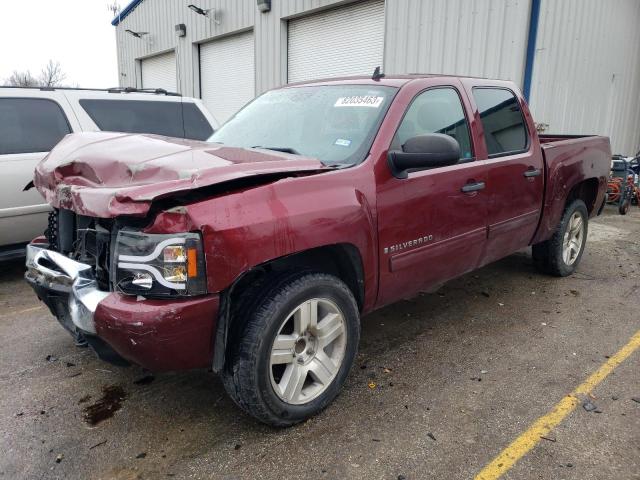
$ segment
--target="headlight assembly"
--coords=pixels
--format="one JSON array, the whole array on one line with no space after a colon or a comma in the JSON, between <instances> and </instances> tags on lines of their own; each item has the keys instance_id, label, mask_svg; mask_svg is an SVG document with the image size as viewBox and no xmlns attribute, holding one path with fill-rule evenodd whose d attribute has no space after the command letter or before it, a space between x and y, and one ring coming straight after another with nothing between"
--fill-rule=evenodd
<instances>
[{"instance_id":1,"label":"headlight assembly","mask_svg":"<svg viewBox=\"0 0 640 480\"><path fill-rule=\"evenodd\" d=\"M204 259L201 236L197 233L165 234L150 234L123 230L118 233L114 255L112 274L115 290L127 294L151 296L192 296L206 293L206 281Z\"/></svg>"}]
</instances>

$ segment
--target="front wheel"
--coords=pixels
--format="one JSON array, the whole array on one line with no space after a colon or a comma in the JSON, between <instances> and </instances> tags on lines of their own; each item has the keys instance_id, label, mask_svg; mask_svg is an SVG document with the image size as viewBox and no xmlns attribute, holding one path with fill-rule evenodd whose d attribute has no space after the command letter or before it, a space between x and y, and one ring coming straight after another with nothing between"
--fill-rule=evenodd
<instances>
[{"instance_id":1,"label":"front wheel","mask_svg":"<svg viewBox=\"0 0 640 480\"><path fill-rule=\"evenodd\" d=\"M574 272L581 259L585 247L588 230L588 212L583 200L575 199L566 208L560 222L551 238L544 242L532 246L532 254L535 266L543 272L557 276L568 276Z\"/></svg>"},{"instance_id":2,"label":"front wheel","mask_svg":"<svg viewBox=\"0 0 640 480\"><path fill-rule=\"evenodd\" d=\"M235 352L223 374L225 388L237 405L260 421L275 426L289 426L304 420L319 412L336 397L347 376L355 357L360 334L359 313L353 294L341 280L331 275L309 272L281 276L266 282L253 300L253 306L243 314L247 318L235 318L234 321L247 321L240 337Z\"/></svg>"}]
</instances>

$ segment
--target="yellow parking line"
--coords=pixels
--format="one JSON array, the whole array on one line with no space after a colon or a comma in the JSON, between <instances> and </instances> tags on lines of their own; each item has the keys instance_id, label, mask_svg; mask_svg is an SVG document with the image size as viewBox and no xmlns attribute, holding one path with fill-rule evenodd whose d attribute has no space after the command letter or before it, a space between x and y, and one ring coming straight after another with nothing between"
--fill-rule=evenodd
<instances>
[{"instance_id":1,"label":"yellow parking line","mask_svg":"<svg viewBox=\"0 0 640 480\"><path fill-rule=\"evenodd\" d=\"M540 442L542 436L545 436L575 409L580 402L579 395L587 395L619 365L640 347L640 330L616 353L612 356L596 371L570 393L557 403L551 411L537 420L523 433L497 456L475 476L475 480L491 480L498 479L509 470L515 463Z\"/></svg>"}]
</instances>

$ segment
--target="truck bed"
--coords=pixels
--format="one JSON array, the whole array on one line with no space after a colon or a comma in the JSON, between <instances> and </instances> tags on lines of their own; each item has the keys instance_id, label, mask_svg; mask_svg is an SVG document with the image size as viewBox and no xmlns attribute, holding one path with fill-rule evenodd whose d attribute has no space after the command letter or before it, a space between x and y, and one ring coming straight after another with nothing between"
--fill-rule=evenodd
<instances>
[{"instance_id":1,"label":"truck bed","mask_svg":"<svg viewBox=\"0 0 640 480\"><path fill-rule=\"evenodd\" d=\"M545 187L542 218L537 232L532 242L534 244L549 239L560 220L568 193L567 189L588 179L592 182L597 183L597 194L587 205L590 216L597 214L606 194L606 186L609 175L611 159L611 154L609 138L595 135L541 135L539 138L545 162Z\"/></svg>"}]
</instances>

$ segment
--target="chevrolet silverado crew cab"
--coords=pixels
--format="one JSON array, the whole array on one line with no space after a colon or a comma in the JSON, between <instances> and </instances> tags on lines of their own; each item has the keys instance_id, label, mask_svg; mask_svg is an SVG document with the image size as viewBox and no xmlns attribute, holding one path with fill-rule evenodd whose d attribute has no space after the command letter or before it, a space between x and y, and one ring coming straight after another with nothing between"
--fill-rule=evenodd
<instances>
[{"instance_id":1,"label":"chevrolet silverado crew cab","mask_svg":"<svg viewBox=\"0 0 640 480\"><path fill-rule=\"evenodd\" d=\"M403 76L382 78L347 78L292 85L270 91L251 102L204 142L145 135L94 132L69 135L36 167L34 183L54 209L47 232L28 246L26 278L63 326L81 342L87 342L102 359L122 364L133 363L153 371L211 368L220 374L228 394L245 411L270 425L285 426L304 420L327 406L337 395L353 363L360 337L360 318L375 309L421 292L532 245L534 263L545 272L562 277L575 271L585 248L588 219L599 212L604 202L611 155L608 138L596 136L539 136L522 95L512 82L444 76Z\"/></svg>"},{"instance_id":2,"label":"chevrolet silverado crew cab","mask_svg":"<svg viewBox=\"0 0 640 480\"><path fill-rule=\"evenodd\" d=\"M23 191L23 187L31 181L35 167L53 147L67 134L75 132L104 130L127 132L148 133L203 140L208 139L218 124L199 100L160 90L113 89L107 90L43 87L0 87L0 260L24 256L25 246L34 236L41 234L47 223L47 217L51 207L43 202L42 196L35 190Z\"/></svg>"}]
</instances>

